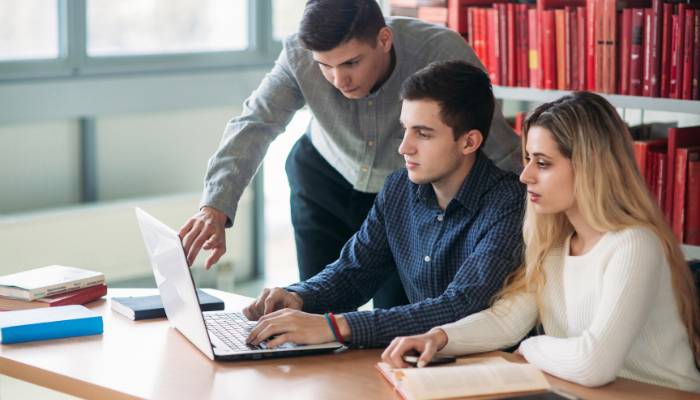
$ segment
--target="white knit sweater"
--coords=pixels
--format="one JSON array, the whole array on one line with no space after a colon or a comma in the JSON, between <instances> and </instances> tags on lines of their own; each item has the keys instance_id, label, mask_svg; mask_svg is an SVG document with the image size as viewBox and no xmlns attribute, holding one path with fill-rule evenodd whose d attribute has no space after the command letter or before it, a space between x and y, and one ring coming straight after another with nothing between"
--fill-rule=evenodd
<instances>
[{"instance_id":1,"label":"white knit sweater","mask_svg":"<svg viewBox=\"0 0 700 400\"><path fill-rule=\"evenodd\" d=\"M542 324L546 334L529 338L521 343L520 351L531 364L552 375L587 386L598 386L614 380L616 376L679 389L700 392L700 373L695 366L685 327L679 317L670 278L670 271L658 237L648 229L632 228L605 234L592 249L582 256L569 256L569 239L561 250L552 251L545 261L546 284L542 292ZM449 337L448 344L441 352L449 354L465 354L493 350L511 346L525 336L537 321L538 311L534 294L523 293L499 301L488 309L442 327Z\"/></svg>"}]
</instances>

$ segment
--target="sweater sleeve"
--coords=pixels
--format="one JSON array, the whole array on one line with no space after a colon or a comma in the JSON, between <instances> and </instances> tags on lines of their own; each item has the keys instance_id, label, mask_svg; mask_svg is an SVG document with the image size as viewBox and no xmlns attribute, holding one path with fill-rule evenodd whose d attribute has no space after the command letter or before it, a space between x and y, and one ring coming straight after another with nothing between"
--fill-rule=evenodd
<instances>
[{"instance_id":1,"label":"sweater sleeve","mask_svg":"<svg viewBox=\"0 0 700 400\"><path fill-rule=\"evenodd\" d=\"M522 292L498 301L490 308L466 317L456 322L441 326L448 336L448 343L440 352L446 354L459 355L496 350L514 345L526 335L536 323L538 312L535 294Z\"/></svg>"},{"instance_id":2,"label":"sweater sleeve","mask_svg":"<svg viewBox=\"0 0 700 400\"><path fill-rule=\"evenodd\" d=\"M592 322L579 336L562 338L541 335L521 342L520 351L527 360L539 368L555 376L587 386L600 386L615 379L634 341L641 331L651 311L657 295L662 268L666 265L663 260L664 254L658 239L650 230L634 229L624 233L615 251L610 257L601 281L600 301Z\"/></svg>"}]
</instances>

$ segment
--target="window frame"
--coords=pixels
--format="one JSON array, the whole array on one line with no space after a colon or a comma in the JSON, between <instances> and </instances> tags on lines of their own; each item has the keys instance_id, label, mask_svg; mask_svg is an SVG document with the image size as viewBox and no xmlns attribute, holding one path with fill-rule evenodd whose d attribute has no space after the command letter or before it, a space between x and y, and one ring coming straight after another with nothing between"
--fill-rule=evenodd
<instances>
[{"instance_id":1,"label":"window frame","mask_svg":"<svg viewBox=\"0 0 700 400\"><path fill-rule=\"evenodd\" d=\"M276 55L273 51L280 48L272 40L271 0L247 0L248 16L248 48L243 50L200 52L190 52L166 54L126 55L90 57L87 53L87 0L56 0L58 12L58 41L59 53L58 58L30 60L14 60L0 61L0 82L53 78L87 77L103 75L208 70L270 65Z\"/></svg>"}]
</instances>

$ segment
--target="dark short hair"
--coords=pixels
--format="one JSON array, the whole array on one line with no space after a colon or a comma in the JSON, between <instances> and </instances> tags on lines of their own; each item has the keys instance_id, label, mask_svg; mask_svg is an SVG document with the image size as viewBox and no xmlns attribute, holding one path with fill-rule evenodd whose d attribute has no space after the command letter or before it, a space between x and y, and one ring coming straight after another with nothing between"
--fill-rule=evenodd
<instances>
[{"instance_id":1,"label":"dark short hair","mask_svg":"<svg viewBox=\"0 0 700 400\"><path fill-rule=\"evenodd\" d=\"M488 135L495 107L495 103L491 83L486 73L479 68L463 61L438 61L430 64L412 75L403 83L400 94L401 100L432 100L438 103L440 107L440 117L445 124L452 128L456 140L464 133L473 129L481 131L484 143Z\"/></svg>"},{"instance_id":2,"label":"dark short hair","mask_svg":"<svg viewBox=\"0 0 700 400\"><path fill-rule=\"evenodd\" d=\"M298 38L303 46L312 51L329 51L353 39L366 43L372 46L376 46L377 36L380 30L387 25L379 5L375 0L309 0L306 4L298 33Z\"/></svg>"}]
</instances>

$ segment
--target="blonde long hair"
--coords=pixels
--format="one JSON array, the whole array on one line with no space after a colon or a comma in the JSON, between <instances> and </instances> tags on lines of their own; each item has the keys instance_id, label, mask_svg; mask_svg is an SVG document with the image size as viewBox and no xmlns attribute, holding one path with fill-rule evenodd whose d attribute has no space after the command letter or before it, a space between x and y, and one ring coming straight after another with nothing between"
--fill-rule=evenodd
<instances>
[{"instance_id":1,"label":"blonde long hair","mask_svg":"<svg viewBox=\"0 0 700 400\"><path fill-rule=\"evenodd\" d=\"M636 165L631 136L626 126L614 108L601 96L588 92L576 92L540 106L531 113L525 121L522 140L523 157L529 129L534 126L542 127L550 131L561 153L571 160L575 172L574 183L575 198L579 209L586 221L597 231L616 231L631 227L645 227L653 231L661 242L668 263L679 315L686 328L697 367L700 366L700 319L696 289L692 275L679 245L661 212L654 202ZM545 280L543 263L550 250L563 245L566 238L573 233L573 228L564 213L547 215L535 213L532 205L527 203L523 231L525 247L525 265L509 277L504 288L495 298L502 298L524 290L534 292L540 305L541 293Z\"/></svg>"}]
</instances>

